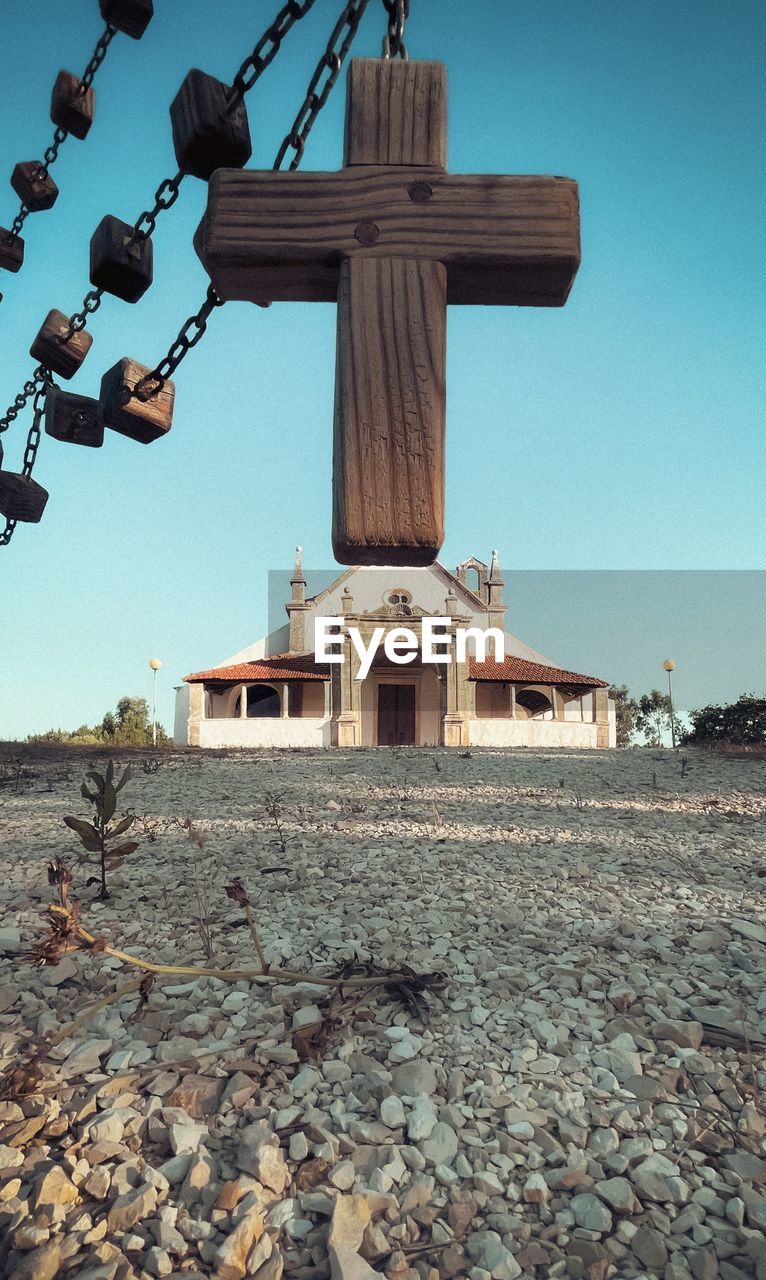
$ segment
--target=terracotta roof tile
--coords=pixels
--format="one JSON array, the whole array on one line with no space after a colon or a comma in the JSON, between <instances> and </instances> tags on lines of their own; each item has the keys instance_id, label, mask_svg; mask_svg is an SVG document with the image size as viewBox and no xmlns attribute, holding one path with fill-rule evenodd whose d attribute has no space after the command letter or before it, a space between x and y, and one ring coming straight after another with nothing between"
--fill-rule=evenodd
<instances>
[{"instance_id":1,"label":"terracotta roof tile","mask_svg":"<svg viewBox=\"0 0 766 1280\"><path fill-rule=\"evenodd\" d=\"M312 653L303 655L278 655L225 667L219 667L187 675L184 680L191 683L220 681L227 683L266 680L288 681L293 680L329 680L329 665L315 665Z\"/></svg>"},{"instance_id":2,"label":"terracotta roof tile","mask_svg":"<svg viewBox=\"0 0 766 1280\"><path fill-rule=\"evenodd\" d=\"M509 656L501 663L491 661L480 662L474 658L469 658L469 679L477 681L494 681L574 685L605 688L609 686L607 681L558 668L535 663L517 657Z\"/></svg>"}]
</instances>

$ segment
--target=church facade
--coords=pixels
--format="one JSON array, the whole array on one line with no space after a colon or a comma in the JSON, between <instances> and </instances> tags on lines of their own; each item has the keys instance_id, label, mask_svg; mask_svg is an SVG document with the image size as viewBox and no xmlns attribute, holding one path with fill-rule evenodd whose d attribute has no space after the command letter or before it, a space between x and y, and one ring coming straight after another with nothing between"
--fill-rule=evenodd
<instances>
[{"instance_id":1,"label":"church facade","mask_svg":"<svg viewBox=\"0 0 766 1280\"><path fill-rule=\"evenodd\" d=\"M451 572L437 562L426 568L351 567L324 590L309 598L299 548L291 581L286 624L215 666L186 676L176 695L175 743L209 748L262 747L444 746L605 748L616 746L615 715L607 681L563 669L506 631L506 607L496 551L489 566L473 557ZM427 661L421 643L402 662L391 659L381 637L404 626L420 641L426 620L439 618L442 631L463 629L468 637L465 654L453 648L448 661ZM318 661L315 649L315 621L319 618L339 619L343 636L332 648L336 661ZM484 653L471 633L491 629L502 633L504 653L499 661L491 637ZM357 678L364 669L360 646L370 651L364 679Z\"/></svg>"}]
</instances>

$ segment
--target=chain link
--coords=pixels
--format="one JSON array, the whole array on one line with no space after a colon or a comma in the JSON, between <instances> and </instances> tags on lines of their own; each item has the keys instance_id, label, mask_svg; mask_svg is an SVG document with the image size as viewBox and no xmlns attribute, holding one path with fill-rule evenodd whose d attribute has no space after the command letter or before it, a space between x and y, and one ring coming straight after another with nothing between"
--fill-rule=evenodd
<instances>
[{"instance_id":1,"label":"chain link","mask_svg":"<svg viewBox=\"0 0 766 1280\"><path fill-rule=\"evenodd\" d=\"M133 226L131 236L131 243L141 240L149 239L154 234L157 219L161 211L168 209L175 203L180 193L180 189L184 174L180 171L172 178L167 178L162 181L155 193L153 207L141 213Z\"/></svg>"},{"instance_id":2,"label":"chain link","mask_svg":"<svg viewBox=\"0 0 766 1280\"><path fill-rule=\"evenodd\" d=\"M38 366L32 379L25 385L24 393L16 398L16 406L12 416L15 417L25 402L34 394L33 409L34 413L33 421L28 434L23 458L22 475L30 479L34 467L42 435L42 421L44 414L45 400L48 388L53 382L52 372L42 366ZM6 518L5 525L0 534L0 546L9 545L18 521L14 518ZM0 444L0 465L2 464L3 450Z\"/></svg>"},{"instance_id":3,"label":"chain link","mask_svg":"<svg viewBox=\"0 0 766 1280\"><path fill-rule=\"evenodd\" d=\"M288 0L256 44L251 54L241 65L232 82L232 94L227 103L228 112L233 112L279 52L282 41L294 24L302 19L313 6L316 0Z\"/></svg>"},{"instance_id":4,"label":"chain link","mask_svg":"<svg viewBox=\"0 0 766 1280\"><path fill-rule=\"evenodd\" d=\"M409 0L382 0L388 14L388 31L383 43L383 58L388 59L399 57L404 60L408 60L408 55L404 41L404 30L405 22L409 14Z\"/></svg>"},{"instance_id":5,"label":"chain link","mask_svg":"<svg viewBox=\"0 0 766 1280\"><path fill-rule=\"evenodd\" d=\"M21 393L16 396L11 406L7 409L6 413L0 421L0 433L6 431L10 425L18 416L27 403L30 397L34 395L41 383L47 383L50 379L50 374L41 364L34 370L31 378L25 383Z\"/></svg>"},{"instance_id":6,"label":"chain link","mask_svg":"<svg viewBox=\"0 0 766 1280\"><path fill-rule=\"evenodd\" d=\"M369 0L347 0L312 78L305 99L290 131L281 145L273 167L278 170L291 145L295 152L290 164L290 170L297 168L303 155L306 138L319 112L324 105L336 81ZM132 392L127 388L124 393L124 404L134 397L143 403L159 394L168 378L173 374L190 349L200 340L206 330L209 317L214 309L224 305L212 284L208 288L205 301L196 315L187 320L164 359L152 370L137 382ZM294 0L294 4L287 4L235 78L235 89L239 80L244 83L243 93L252 86L260 72L276 54L281 40L290 26L307 12L315 0ZM273 41L272 51L264 56L257 53L268 37ZM249 83L245 82L247 67L255 71ZM324 74L325 80L320 90L319 85Z\"/></svg>"},{"instance_id":7,"label":"chain link","mask_svg":"<svg viewBox=\"0 0 766 1280\"><path fill-rule=\"evenodd\" d=\"M104 59L112 39L117 33L117 27L107 24L84 71L77 88L78 95L83 96L91 86L96 73ZM43 162L36 171L35 178L47 178L50 167L56 162L61 144L67 139L69 131L58 125L54 132L53 140L44 153ZM19 237L25 221L31 211L22 203L10 231L9 241L13 242Z\"/></svg>"},{"instance_id":8,"label":"chain link","mask_svg":"<svg viewBox=\"0 0 766 1280\"><path fill-rule=\"evenodd\" d=\"M127 403L133 397L144 403L160 393L166 381L175 371L190 349L196 345L206 331L208 319L214 309L224 305L212 284L208 288L205 300L198 312L187 320L164 359L150 372L137 382L132 392L126 388L123 394L123 403Z\"/></svg>"},{"instance_id":9,"label":"chain link","mask_svg":"<svg viewBox=\"0 0 766 1280\"><path fill-rule=\"evenodd\" d=\"M89 317L97 311L101 305L103 298L104 288L89 291L85 297L80 311L72 314L69 318L67 331L59 338L62 344L68 342L74 334L81 331L86 327Z\"/></svg>"},{"instance_id":10,"label":"chain link","mask_svg":"<svg viewBox=\"0 0 766 1280\"><path fill-rule=\"evenodd\" d=\"M369 0L348 0L344 7L328 41L326 48L310 81L305 98L290 130L282 142L273 166L274 170L279 170L289 150L294 152L288 167L291 172L298 167L302 159L308 134L336 82Z\"/></svg>"}]
</instances>

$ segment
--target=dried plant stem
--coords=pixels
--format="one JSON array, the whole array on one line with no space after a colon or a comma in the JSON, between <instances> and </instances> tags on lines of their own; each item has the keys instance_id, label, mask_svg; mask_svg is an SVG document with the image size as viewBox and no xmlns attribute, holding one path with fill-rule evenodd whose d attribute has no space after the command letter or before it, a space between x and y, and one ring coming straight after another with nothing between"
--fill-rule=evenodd
<instances>
[{"instance_id":1,"label":"dried plant stem","mask_svg":"<svg viewBox=\"0 0 766 1280\"><path fill-rule=\"evenodd\" d=\"M97 943L100 954L111 955L146 972L211 977L226 981L236 981L240 980L297 983L307 983L332 988L336 987L339 981L338 977L328 977L273 968L266 973L261 969L222 969L190 965L167 965L150 962L103 943L78 924L73 930L73 936L91 946ZM391 982L396 974L386 974L381 976L348 978L342 980L343 987L371 987ZM69 916L59 905L51 904L49 909L54 915Z\"/></svg>"},{"instance_id":2,"label":"dried plant stem","mask_svg":"<svg viewBox=\"0 0 766 1280\"><path fill-rule=\"evenodd\" d=\"M88 1008L75 1019L63 1025L48 1043L50 1048L54 1047L77 1031L94 1015L106 1007L128 995L132 994L138 991L144 979L138 978L120 987Z\"/></svg>"},{"instance_id":3,"label":"dried plant stem","mask_svg":"<svg viewBox=\"0 0 766 1280\"><path fill-rule=\"evenodd\" d=\"M246 902L244 906L244 910L249 930L260 961L263 973L267 974L269 970L264 951L258 935L250 904Z\"/></svg>"}]
</instances>

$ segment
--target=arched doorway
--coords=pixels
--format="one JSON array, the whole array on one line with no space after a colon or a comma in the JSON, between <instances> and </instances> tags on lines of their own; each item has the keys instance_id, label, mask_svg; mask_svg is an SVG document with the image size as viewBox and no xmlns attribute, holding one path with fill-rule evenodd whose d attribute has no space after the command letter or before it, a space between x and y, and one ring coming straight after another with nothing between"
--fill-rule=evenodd
<instances>
[{"instance_id":1,"label":"arched doorway","mask_svg":"<svg viewBox=\"0 0 766 1280\"><path fill-rule=\"evenodd\" d=\"M272 686L264 684L254 684L247 687L247 695L246 712L247 718L279 718L281 714L281 701L279 691ZM236 699L235 715L239 716L241 712L241 695Z\"/></svg>"},{"instance_id":2,"label":"arched doorway","mask_svg":"<svg viewBox=\"0 0 766 1280\"><path fill-rule=\"evenodd\" d=\"M553 718L553 708L551 700L538 689L529 688L520 690L516 694L515 700L518 718L538 719Z\"/></svg>"}]
</instances>

